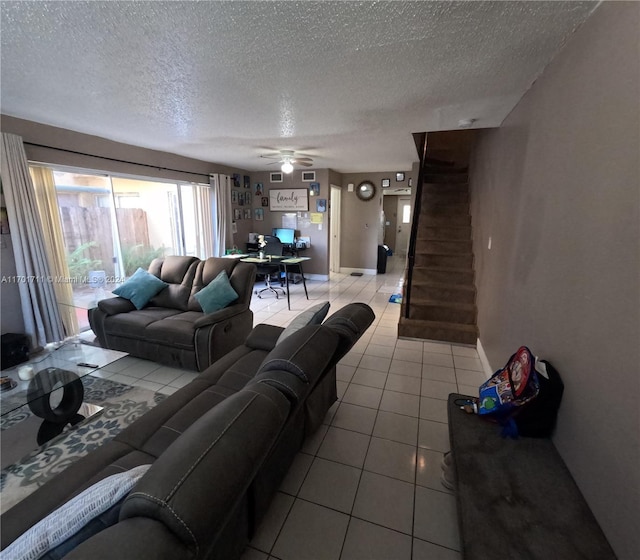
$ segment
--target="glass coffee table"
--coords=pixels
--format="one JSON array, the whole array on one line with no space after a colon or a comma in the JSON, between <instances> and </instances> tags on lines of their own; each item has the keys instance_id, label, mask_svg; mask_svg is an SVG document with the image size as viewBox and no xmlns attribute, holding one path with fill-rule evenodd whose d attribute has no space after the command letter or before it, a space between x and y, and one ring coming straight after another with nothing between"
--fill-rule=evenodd
<instances>
[{"instance_id":1,"label":"glass coffee table","mask_svg":"<svg viewBox=\"0 0 640 560\"><path fill-rule=\"evenodd\" d=\"M19 415L21 407L27 407L31 413L41 420L36 437L37 445L41 445L66 429L101 411L102 407L83 402L84 392L82 378L96 372L107 365L128 355L125 353L96 347L73 340L61 344L58 348L35 355L28 361L8 369L2 371L2 389L0 393L0 415L3 421L12 411ZM7 435L3 430L3 443ZM3 444L3 456L7 450ZM32 377L27 380L20 377ZM30 442L31 448L36 447Z\"/></svg>"}]
</instances>

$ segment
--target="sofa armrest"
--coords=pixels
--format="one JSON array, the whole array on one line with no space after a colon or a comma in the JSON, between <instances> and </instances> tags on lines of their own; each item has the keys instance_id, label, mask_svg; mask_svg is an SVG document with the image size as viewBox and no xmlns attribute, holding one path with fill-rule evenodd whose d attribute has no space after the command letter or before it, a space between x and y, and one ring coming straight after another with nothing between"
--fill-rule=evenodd
<instances>
[{"instance_id":1,"label":"sofa armrest","mask_svg":"<svg viewBox=\"0 0 640 560\"><path fill-rule=\"evenodd\" d=\"M132 311L136 309L132 302L122 297L115 297L102 300L98 303L98 308L107 315L109 316Z\"/></svg>"},{"instance_id":2,"label":"sofa armrest","mask_svg":"<svg viewBox=\"0 0 640 560\"><path fill-rule=\"evenodd\" d=\"M208 314L203 314L203 316L195 321L194 325L196 329L212 325L229 319L246 311L247 306L243 304L235 304Z\"/></svg>"},{"instance_id":3,"label":"sofa armrest","mask_svg":"<svg viewBox=\"0 0 640 560\"><path fill-rule=\"evenodd\" d=\"M188 558L191 551L162 523L153 519L139 517L127 519L107 528L81 544L63 557L68 560L85 560L89 557L93 560L138 560L142 558L152 558L156 560L174 560L178 558Z\"/></svg>"},{"instance_id":4,"label":"sofa armrest","mask_svg":"<svg viewBox=\"0 0 640 560\"><path fill-rule=\"evenodd\" d=\"M263 384L235 393L208 411L191 425L153 464L126 499L120 511L120 521L138 517L146 517L162 523L189 549L200 549L201 553L193 556L204 557L234 513L235 507L244 499L247 489L278 436L290 412L289 401L278 391Z\"/></svg>"}]
</instances>

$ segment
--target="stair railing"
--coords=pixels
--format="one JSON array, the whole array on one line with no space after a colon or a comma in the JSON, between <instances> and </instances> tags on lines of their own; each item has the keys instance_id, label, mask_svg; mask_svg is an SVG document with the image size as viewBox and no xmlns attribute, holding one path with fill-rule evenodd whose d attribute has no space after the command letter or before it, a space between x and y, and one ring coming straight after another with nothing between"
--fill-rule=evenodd
<instances>
[{"instance_id":1,"label":"stair railing","mask_svg":"<svg viewBox=\"0 0 640 560\"><path fill-rule=\"evenodd\" d=\"M408 262L406 282L404 289L403 301L404 307L404 317L408 319L409 315L412 285L412 277L415 260L418 230L422 201L422 195L424 176L424 169L426 161L427 145L427 132L413 134L420 160L418 177L416 181L416 190L414 198L414 207L407 258Z\"/></svg>"}]
</instances>

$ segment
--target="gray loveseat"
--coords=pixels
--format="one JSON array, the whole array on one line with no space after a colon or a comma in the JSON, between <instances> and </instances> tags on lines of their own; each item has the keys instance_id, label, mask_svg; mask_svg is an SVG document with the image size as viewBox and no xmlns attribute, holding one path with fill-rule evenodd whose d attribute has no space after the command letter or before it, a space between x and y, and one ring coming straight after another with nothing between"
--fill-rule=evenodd
<instances>
[{"instance_id":1,"label":"gray loveseat","mask_svg":"<svg viewBox=\"0 0 640 560\"><path fill-rule=\"evenodd\" d=\"M143 309L137 309L131 301L120 297L100 301L97 307L89 311L89 323L102 347L126 352L134 356L155 361L170 366L201 371L240 344L250 332L253 325L253 313L249 308L256 270L254 265L240 262L236 260L212 257L202 261L196 257L169 256L151 261L149 272L169 285L155 296ZM219 275L224 269L227 273L230 283L239 296L237 300L228 306L212 313L205 314L194 296Z\"/></svg>"},{"instance_id":2,"label":"gray loveseat","mask_svg":"<svg viewBox=\"0 0 640 560\"><path fill-rule=\"evenodd\" d=\"M368 305L356 303L345 306L319 325L307 325L282 337L283 328L262 324L255 327L243 344L213 364L195 379L129 426L114 439L73 464L0 517L3 550L42 517L51 513L72 497L110 475L151 463L150 467L125 498L111 507L103 524L89 523L81 537L70 539L46 559L138 560L142 558L165 559L232 559L240 558L306 436L316 430L336 398L336 365L371 324L375 316Z\"/></svg>"}]
</instances>

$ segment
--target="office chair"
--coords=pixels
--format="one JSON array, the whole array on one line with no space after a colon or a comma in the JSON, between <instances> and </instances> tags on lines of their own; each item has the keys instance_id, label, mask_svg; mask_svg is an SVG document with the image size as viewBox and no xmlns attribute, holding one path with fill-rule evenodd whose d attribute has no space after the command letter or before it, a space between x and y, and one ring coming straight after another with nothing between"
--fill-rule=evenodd
<instances>
[{"instance_id":1,"label":"office chair","mask_svg":"<svg viewBox=\"0 0 640 560\"><path fill-rule=\"evenodd\" d=\"M264 275L265 279L266 287L261 290L253 292L260 298L262 298L262 293L266 291L270 291L274 293L277 300L279 296L278 290L282 290L282 295L286 295L286 291L280 286L279 288L272 286L272 276L277 274L278 280L280 282L280 268L279 259L273 262L257 263L257 274ZM263 255L279 256L280 258L283 254L283 245L277 237L268 235L264 235L264 239L266 246L262 248Z\"/></svg>"}]
</instances>

